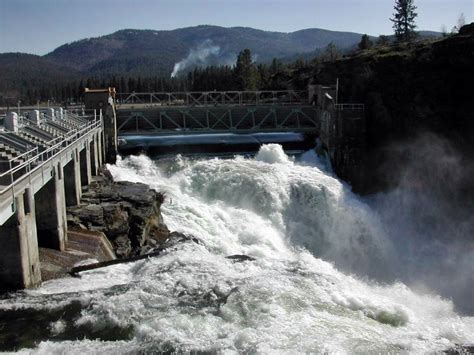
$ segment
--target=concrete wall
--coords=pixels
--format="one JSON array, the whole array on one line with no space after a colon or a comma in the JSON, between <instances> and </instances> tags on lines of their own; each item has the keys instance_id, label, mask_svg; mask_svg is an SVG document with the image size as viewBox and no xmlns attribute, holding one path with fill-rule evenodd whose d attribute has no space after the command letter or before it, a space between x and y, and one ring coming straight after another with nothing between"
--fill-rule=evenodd
<instances>
[{"instance_id":1,"label":"concrete wall","mask_svg":"<svg viewBox=\"0 0 474 355\"><path fill-rule=\"evenodd\" d=\"M54 177L47 183L35 194L36 220L39 246L64 251L66 246L67 236L66 205L63 168L60 163L54 169Z\"/></svg>"},{"instance_id":2,"label":"concrete wall","mask_svg":"<svg viewBox=\"0 0 474 355\"><path fill-rule=\"evenodd\" d=\"M33 195L29 188L23 194L15 197L16 213L4 225L0 226L0 249L2 253L0 260L0 277L1 283L0 287L9 289L37 287L41 282L41 276L38 247L36 226L35 205Z\"/></svg>"}]
</instances>

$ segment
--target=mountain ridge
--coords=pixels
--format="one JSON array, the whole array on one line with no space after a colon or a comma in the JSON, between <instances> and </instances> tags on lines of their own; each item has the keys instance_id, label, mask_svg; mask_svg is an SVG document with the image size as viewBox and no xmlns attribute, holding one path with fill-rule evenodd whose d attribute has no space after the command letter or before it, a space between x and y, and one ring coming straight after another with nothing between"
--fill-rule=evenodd
<instances>
[{"instance_id":1,"label":"mountain ridge","mask_svg":"<svg viewBox=\"0 0 474 355\"><path fill-rule=\"evenodd\" d=\"M113 76L144 77L156 76L169 77L173 71L175 64L202 50L208 50L211 54L199 58L198 65L211 65L234 64L239 52L248 47L252 52L253 58L259 62L268 62L275 58L281 59L303 57L307 59L321 51L331 42L341 49L354 48L361 39L362 33L335 31L317 28L309 28L291 32L266 31L248 27L225 27L210 25L193 26L171 30L151 30L123 29L102 36L87 38L65 44L42 56L19 53L0 53L0 95L9 96L14 95L22 86L37 87L87 77L96 77L101 78ZM188 68L184 66L181 72L185 73ZM193 65L192 57L187 63Z\"/></svg>"},{"instance_id":2,"label":"mountain ridge","mask_svg":"<svg viewBox=\"0 0 474 355\"><path fill-rule=\"evenodd\" d=\"M107 35L84 39L63 45L45 55L53 61L78 70L98 74L115 72L136 75L143 75L141 68L146 62L146 67L162 75L171 72L175 63L186 57L189 51L207 41L218 47L223 55L236 57L241 50L248 47L257 58L262 61L267 61L275 57L283 57L300 53L307 53L325 46L330 42L341 48L347 48L356 44L362 35L354 32L341 32L315 28L296 31L287 33L283 32L265 31L248 27L226 27L206 25L193 26L174 30L147 30L123 29ZM133 60L143 63L138 63L138 70ZM161 62L156 64L156 58ZM106 70L107 65L110 69Z\"/></svg>"}]
</instances>

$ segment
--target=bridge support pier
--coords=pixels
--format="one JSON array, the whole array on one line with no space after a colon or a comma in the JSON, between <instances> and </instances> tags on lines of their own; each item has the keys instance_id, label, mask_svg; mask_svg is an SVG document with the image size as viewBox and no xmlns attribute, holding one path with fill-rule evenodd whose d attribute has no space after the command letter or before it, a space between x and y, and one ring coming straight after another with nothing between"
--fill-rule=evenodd
<instances>
[{"instance_id":1,"label":"bridge support pier","mask_svg":"<svg viewBox=\"0 0 474 355\"><path fill-rule=\"evenodd\" d=\"M34 197L31 189L26 189L22 195L15 197L16 213L5 223L0 228L0 250L2 250L2 258L0 258L0 279L2 283L1 287L10 288L29 288L38 286L41 282L41 276L37 238Z\"/></svg>"},{"instance_id":2,"label":"bridge support pier","mask_svg":"<svg viewBox=\"0 0 474 355\"><path fill-rule=\"evenodd\" d=\"M98 166L101 167L102 167L103 163L103 149L102 134L98 134L97 137L96 141L97 141L98 162Z\"/></svg>"},{"instance_id":3,"label":"bridge support pier","mask_svg":"<svg viewBox=\"0 0 474 355\"><path fill-rule=\"evenodd\" d=\"M45 185L38 192L35 197L36 218L39 246L64 251L66 246L67 236L66 204L63 169L60 163L54 167L54 177Z\"/></svg>"},{"instance_id":4,"label":"bridge support pier","mask_svg":"<svg viewBox=\"0 0 474 355\"><path fill-rule=\"evenodd\" d=\"M89 185L92 179L91 158L90 144L91 143L87 142L83 150L79 152L80 158L80 164L81 182L81 186L85 186Z\"/></svg>"},{"instance_id":5,"label":"bridge support pier","mask_svg":"<svg viewBox=\"0 0 474 355\"><path fill-rule=\"evenodd\" d=\"M75 149L72 154L73 154L73 158L64 168L64 183L66 202L66 206L72 206L79 205L81 198L82 194L81 185L81 172L79 160L79 153L77 149Z\"/></svg>"},{"instance_id":6,"label":"bridge support pier","mask_svg":"<svg viewBox=\"0 0 474 355\"><path fill-rule=\"evenodd\" d=\"M97 137L95 134L91 143L91 158L90 156L91 164L91 172L93 176L97 176L98 175L99 167L98 147L97 141Z\"/></svg>"}]
</instances>

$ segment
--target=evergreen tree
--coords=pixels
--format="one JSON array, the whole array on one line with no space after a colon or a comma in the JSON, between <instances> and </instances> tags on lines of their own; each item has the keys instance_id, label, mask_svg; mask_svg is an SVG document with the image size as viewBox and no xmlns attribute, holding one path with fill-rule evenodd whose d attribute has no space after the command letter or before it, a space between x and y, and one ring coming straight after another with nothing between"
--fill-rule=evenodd
<instances>
[{"instance_id":1,"label":"evergreen tree","mask_svg":"<svg viewBox=\"0 0 474 355\"><path fill-rule=\"evenodd\" d=\"M398 41L408 41L413 39L416 35L415 28L416 28L415 19L418 15L415 11L417 8L414 4L414 0L396 0L394 8L395 12L393 15L394 17L390 19L393 23L393 27L395 35Z\"/></svg>"},{"instance_id":2,"label":"evergreen tree","mask_svg":"<svg viewBox=\"0 0 474 355\"><path fill-rule=\"evenodd\" d=\"M385 46L389 45L390 41L388 36L382 35L380 35L377 41L377 46Z\"/></svg>"},{"instance_id":3,"label":"evergreen tree","mask_svg":"<svg viewBox=\"0 0 474 355\"><path fill-rule=\"evenodd\" d=\"M364 34L361 39L361 40L358 45L358 47L360 50L364 50L369 49L374 45L367 34Z\"/></svg>"},{"instance_id":4,"label":"evergreen tree","mask_svg":"<svg viewBox=\"0 0 474 355\"><path fill-rule=\"evenodd\" d=\"M240 52L238 56L236 65L235 70L236 77L240 90L256 90L257 88L258 75L257 74L256 68L252 61L251 52L249 49L245 49Z\"/></svg>"},{"instance_id":5,"label":"evergreen tree","mask_svg":"<svg viewBox=\"0 0 474 355\"><path fill-rule=\"evenodd\" d=\"M330 42L326 47L323 54L321 56L322 61L334 61L340 58L342 56L341 55L336 45L332 42Z\"/></svg>"}]
</instances>

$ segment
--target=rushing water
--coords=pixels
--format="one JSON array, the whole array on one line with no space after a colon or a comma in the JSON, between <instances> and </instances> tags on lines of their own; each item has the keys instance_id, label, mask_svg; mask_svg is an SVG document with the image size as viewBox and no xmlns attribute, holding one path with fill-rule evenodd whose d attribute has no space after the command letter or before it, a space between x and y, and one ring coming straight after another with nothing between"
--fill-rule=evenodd
<instances>
[{"instance_id":1,"label":"rushing water","mask_svg":"<svg viewBox=\"0 0 474 355\"><path fill-rule=\"evenodd\" d=\"M167 201L161 208L168 229L194 235L201 243L187 242L176 246L160 257L83 273L82 279L65 279L46 282L40 289L16 294L0 302L0 312L12 318L11 325L43 341L23 343L40 353L69 352L80 353L95 352L116 353L144 351L196 351L282 353L308 352L325 353L414 353L438 351L473 341L474 318L457 315L452 303L431 293L417 293L400 282L378 283L374 281L391 272L393 246L374 212L328 171L311 151L296 161L286 155L279 145L264 145L255 158L211 159L188 159L180 157L164 162L155 162L145 156L130 156L109 168L116 179L146 183L167 195ZM225 257L237 254L247 255L256 259L238 262Z\"/></svg>"}]
</instances>

